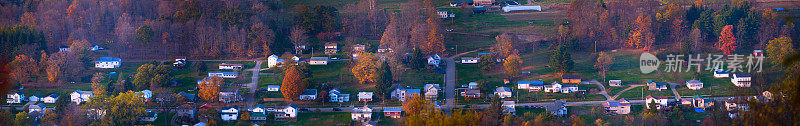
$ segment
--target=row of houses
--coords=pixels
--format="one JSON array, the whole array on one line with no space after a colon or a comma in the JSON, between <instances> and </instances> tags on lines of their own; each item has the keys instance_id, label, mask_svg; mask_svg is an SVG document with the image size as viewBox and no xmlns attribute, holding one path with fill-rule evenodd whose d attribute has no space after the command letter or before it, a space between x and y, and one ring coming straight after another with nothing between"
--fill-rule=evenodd
<instances>
[{"instance_id":1,"label":"row of houses","mask_svg":"<svg viewBox=\"0 0 800 126\"><path fill-rule=\"evenodd\" d=\"M51 94L47 96L44 96L37 94L31 96L26 98L24 94L21 92L12 91L8 93L7 94L7 102L5 103L12 104L19 104L23 102L24 101L37 102L41 101L45 103L55 103L59 97L59 94Z\"/></svg>"},{"instance_id":2,"label":"row of houses","mask_svg":"<svg viewBox=\"0 0 800 126\"><path fill-rule=\"evenodd\" d=\"M294 64L298 64L302 62L306 62L310 64L308 65L327 65L330 60L330 58L326 57L311 57L307 59L306 58L302 58L298 55L296 55L292 57L292 59ZM269 68L282 66L285 62L284 60L279 58L278 56L273 54L268 57L267 58L267 64Z\"/></svg>"},{"instance_id":3,"label":"row of houses","mask_svg":"<svg viewBox=\"0 0 800 126\"><path fill-rule=\"evenodd\" d=\"M328 90L328 95L330 103L331 102L337 102L341 103L342 102L346 102L350 101L350 94L345 94L341 93L341 91L337 89L333 89L329 91ZM302 100L316 100L317 96L317 89L305 89L301 95L299 95L299 99ZM368 102L373 100L374 93L372 92L359 92L357 95L359 101L362 102Z\"/></svg>"},{"instance_id":4,"label":"row of houses","mask_svg":"<svg viewBox=\"0 0 800 126\"><path fill-rule=\"evenodd\" d=\"M517 81L518 89L522 90L535 91L543 91L547 93L569 93L576 92L580 91L580 90L577 85L563 85L557 82L552 82L552 83L548 85L544 85L544 81Z\"/></svg>"}]
</instances>

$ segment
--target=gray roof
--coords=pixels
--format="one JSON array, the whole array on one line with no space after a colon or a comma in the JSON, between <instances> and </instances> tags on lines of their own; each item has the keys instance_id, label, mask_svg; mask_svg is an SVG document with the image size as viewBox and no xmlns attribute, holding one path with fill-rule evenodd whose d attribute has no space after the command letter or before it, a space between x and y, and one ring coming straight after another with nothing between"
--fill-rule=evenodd
<instances>
[{"instance_id":1,"label":"gray roof","mask_svg":"<svg viewBox=\"0 0 800 126\"><path fill-rule=\"evenodd\" d=\"M302 95L316 95L317 94L317 90L315 89L305 89Z\"/></svg>"},{"instance_id":2,"label":"gray roof","mask_svg":"<svg viewBox=\"0 0 800 126\"><path fill-rule=\"evenodd\" d=\"M328 57L311 57L310 60L313 61L327 61L328 59Z\"/></svg>"},{"instance_id":3,"label":"gray roof","mask_svg":"<svg viewBox=\"0 0 800 126\"><path fill-rule=\"evenodd\" d=\"M384 112L388 111L391 112L401 112L402 110L402 108L397 107L393 107L391 108L384 108Z\"/></svg>"}]
</instances>

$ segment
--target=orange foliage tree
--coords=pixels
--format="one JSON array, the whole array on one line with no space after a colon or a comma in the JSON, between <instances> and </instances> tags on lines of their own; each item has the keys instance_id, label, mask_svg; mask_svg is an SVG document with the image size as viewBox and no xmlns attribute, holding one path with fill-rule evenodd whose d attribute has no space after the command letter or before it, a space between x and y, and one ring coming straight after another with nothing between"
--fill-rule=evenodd
<instances>
[{"instance_id":1,"label":"orange foliage tree","mask_svg":"<svg viewBox=\"0 0 800 126\"><path fill-rule=\"evenodd\" d=\"M652 19L648 16L647 16L642 13L641 12L635 22L635 29L632 30L629 36L630 36L628 41L626 44L628 47L639 48L643 49L648 50L655 40L654 39L654 35L653 35L651 26L652 24Z\"/></svg>"},{"instance_id":2,"label":"orange foliage tree","mask_svg":"<svg viewBox=\"0 0 800 126\"><path fill-rule=\"evenodd\" d=\"M427 41L421 48L424 53L429 54L437 54L443 52L445 49L443 42L444 42L444 37L439 27L439 21L434 18L430 18L425 22L427 22L430 29L429 33L427 37Z\"/></svg>"},{"instance_id":3,"label":"orange foliage tree","mask_svg":"<svg viewBox=\"0 0 800 126\"><path fill-rule=\"evenodd\" d=\"M214 99L217 99L219 95L219 87L222 83L223 79L217 76L213 76L209 78L204 78L198 85L197 87L199 88L198 94L202 99L210 102L213 101L217 101Z\"/></svg>"},{"instance_id":4,"label":"orange foliage tree","mask_svg":"<svg viewBox=\"0 0 800 126\"><path fill-rule=\"evenodd\" d=\"M371 53L364 53L359 55L358 60L358 64L354 66L351 70L351 71L354 75L354 77L360 82L358 83L364 84L372 82L376 82L376 79L379 74L378 69L379 71L379 62L378 57L374 55Z\"/></svg>"},{"instance_id":5,"label":"orange foliage tree","mask_svg":"<svg viewBox=\"0 0 800 126\"><path fill-rule=\"evenodd\" d=\"M737 46L736 42L736 38L734 36L732 31L733 27L732 25L726 25L720 33L719 40L715 45L718 48L726 55L731 55L734 50L735 52L735 50Z\"/></svg>"},{"instance_id":6,"label":"orange foliage tree","mask_svg":"<svg viewBox=\"0 0 800 126\"><path fill-rule=\"evenodd\" d=\"M303 76L300 70L297 65L293 65L291 66L285 70L285 73L281 87L282 89L280 90L284 97L286 101L291 101L302 93L306 87L307 86L303 80L302 76Z\"/></svg>"},{"instance_id":7,"label":"orange foliage tree","mask_svg":"<svg viewBox=\"0 0 800 126\"><path fill-rule=\"evenodd\" d=\"M32 59L29 57L25 55L19 55L14 58L16 59L12 61L12 62L8 64L8 69L9 67L11 71L9 74L12 79L15 82L20 83L24 83L30 81L34 74L39 72L37 67L36 69L36 62Z\"/></svg>"}]
</instances>

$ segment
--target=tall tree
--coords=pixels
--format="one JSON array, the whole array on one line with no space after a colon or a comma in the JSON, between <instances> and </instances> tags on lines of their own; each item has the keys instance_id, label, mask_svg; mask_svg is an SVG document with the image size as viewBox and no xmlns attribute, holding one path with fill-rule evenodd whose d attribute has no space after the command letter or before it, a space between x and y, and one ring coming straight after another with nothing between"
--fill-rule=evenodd
<instances>
[{"instance_id":1,"label":"tall tree","mask_svg":"<svg viewBox=\"0 0 800 126\"><path fill-rule=\"evenodd\" d=\"M306 36L307 30L300 26L295 26L291 28L291 32L290 37L292 44L296 47L302 44L307 44L308 38L307 34ZM296 54L300 54L301 53L301 49L295 48L296 49L295 52Z\"/></svg>"},{"instance_id":2,"label":"tall tree","mask_svg":"<svg viewBox=\"0 0 800 126\"><path fill-rule=\"evenodd\" d=\"M733 26L731 25L726 25L720 33L719 40L720 41L715 44L715 47L720 48L718 49L722 50L725 55L731 55L734 50L735 52L737 45L737 41L733 34Z\"/></svg>"},{"instance_id":3,"label":"tall tree","mask_svg":"<svg viewBox=\"0 0 800 126\"><path fill-rule=\"evenodd\" d=\"M479 59L478 63L480 67L481 65L481 70L486 71L490 71L496 62L492 56L490 55L481 55L480 54Z\"/></svg>"},{"instance_id":4,"label":"tall tree","mask_svg":"<svg viewBox=\"0 0 800 126\"><path fill-rule=\"evenodd\" d=\"M377 56L376 56L371 53L362 53L358 58L357 65L354 66L351 70L351 71L354 75L354 77L358 80L360 84L365 84L375 82L377 81L375 80L379 73L379 60Z\"/></svg>"},{"instance_id":5,"label":"tall tree","mask_svg":"<svg viewBox=\"0 0 800 126\"><path fill-rule=\"evenodd\" d=\"M562 74L567 73L572 69L574 65L574 61L572 60L571 55L568 51L564 45L559 45L553 52L550 59L550 65L558 72Z\"/></svg>"},{"instance_id":6,"label":"tall tree","mask_svg":"<svg viewBox=\"0 0 800 126\"><path fill-rule=\"evenodd\" d=\"M146 113L143 100L140 96L141 94L131 91L126 92L117 94L119 95L108 97L93 97L92 101L89 106L98 110L105 110L105 115L102 117L107 118L106 123L110 123L113 125L122 125L135 123L138 117L145 115Z\"/></svg>"},{"instance_id":7,"label":"tall tree","mask_svg":"<svg viewBox=\"0 0 800 126\"><path fill-rule=\"evenodd\" d=\"M208 101L206 102L211 102L218 101L217 99L219 95L219 90L220 92L219 85L223 84L222 78L221 78L217 76L211 76L213 77L205 78L199 83L197 87L198 89L198 96L202 99Z\"/></svg>"},{"instance_id":8,"label":"tall tree","mask_svg":"<svg viewBox=\"0 0 800 126\"><path fill-rule=\"evenodd\" d=\"M437 54L441 53L445 51L444 42L444 36L440 28L439 21L437 18L430 18L426 21L427 23L430 31L429 31L425 45L421 46L423 52L427 54Z\"/></svg>"},{"instance_id":9,"label":"tall tree","mask_svg":"<svg viewBox=\"0 0 800 126\"><path fill-rule=\"evenodd\" d=\"M15 57L15 58L11 63L7 64L7 68L11 68L9 75L13 81L19 84L28 82L33 79L34 74L39 72L37 71L39 71L34 60L25 55L19 55Z\"/></svg>"},{"instance_id":10,"label":"tall tree","mask_svg":"<svg viewBox=\"0 0 800 126\"><path fill-rule=\"evenodd\" d=\"M392 86L394 81L392 78L393 78L391 69L388 63L384 61L381 65L380 72L377 79L375 80L377 81L375 95L380 98L383 102L387 101L387 100L392 88L390 87Z\"/></svg>"},{"instance_id":11,"label":"tall tree","mask_svg":"<svg viewBox=\"0 0 800 126\"><path fill-rule=\"evenodd\" d=\"M628 47L639 48L647 50L651 47L655 40L654 37L652 30L652 20L650 16L646 16L644 13L640 13L638 18L636 19L635 24L635 29L631 30L629 39L627 45Z\"/></svg>"},{"instance_id":12,"label":"tall tree","mask_svg":"<svg viewBox=\"0 0 800 126\"><path fill-rule=\"evenodd\" d=\"M425 67L426 63L425 59L425 55L422 52L420 48L414 48L413 52L412 50L412 55L410 61L411 66L412 68L421 69Z\"/></svg>"},{"instance_id":13,"label":"tall tree","mask_svg":"<svg viewBox=\"0 0 800 126\"><path fill-rule=\"evenodd\" d=\"M503 65L505 69L505 73L509 78L513 78L518 76L521 72L522 68L521 69L521 65L523 62L518 55L519 54L511 54L506 58L505 59L505 63L504 61Z\"/></svg>"},{"instance_id":14,"label":"tall tree","mask_svg":"<svg viewBox=\"0 0 800 126\"><path fill-rule=\"evenodd\" d=\"M495 37L497 43L494 44L491 48L492 52L499 57L503 57L504 58L509 56L516 52L515 46L519 41L516 35L511 34L507 33L503 33Z\"/></svg>"},{"instance_id":15,"label":"tall tree","mask_svg":"<svg viewBox=\"0 0 800 126\"><path fill-rule=\"evenodd\" d=\"M751 49L754 47L758 47L757 32L758 32L760 27L759 18L757 13L753 11L749 11L747 14L746 18L741 18L737 27L737 31L736 38L739 38L739 43L744 46L739 46L740 48L747 49Z\"/></svg>"},{"instance_id":16,"label":"tall tree","mask_svg":"<svg viewBox=\"0 0 800 126\"><path fill-rule=\"evenodd\" d=\"M107 94L108 84L109 81L106 79L107 74L98 72L98 73L93 74L93 76L91 79L91 87L94 95L105 95Z\"/></svg>"},{"instance_id":17,"label":"tall tree","mask_svg":"<svg viewBox=\"0 0 800 126\"><path fill-rule=\"evenodd\" d=\"M787 37L782 37L780 38L776 38L769 41L766 47L765 54L766 57L771 64L773 64L773 68L780 68L780 67L785 60L791 55L797 52L797 50L793 49L794 46L791 39Z\"/></svg>"},{"instance_id":18,"label":"tall tree","mask_svg":"<svg viewBox=\"0 0 800 126\"><path fill-rule=\"evenodd\" d=\"M23 112L20 112L15 115L15 119L13 120L14 124L14 125L21 126L29 125L30 122L29 115L26 111L21 111Z\"/></svg>"},{"instance_id":19,"label":"tall tree","mask_svg":"<svg viewBox=\"0 0 800 126\"><path fill-rule=\"evenodd\" d=\"M291 101L299 96L306 88L307 84L303 81L302 74L298 67L299 66L293 65L288 67L285 71L283 80L281 88L283 88L281 91L286 101Z\"/></svg>"},{"instance_id":20,"label":"tall tree","mask_svg":"<svg viewBox=\"0 0 800 126\"><path fill-rule=\"evenodd\" d=\"M139 42L143 45L149 44L149 43L154 35L155 34L151 27L147 25L142 25L142 26L135 30L136 36L135 35L135 40Z\"/></svg>"},{"instance_id":21,"label":"tall tree","mask_svg":"<svg viewBox=\"0 0 800 126\"><path fill-rule=\"evenodd\" d=\"M613 63L613 58L611 55L604 52L600 52L599 54L598 52L598 57L596 61L594 66L598 71L603 77L603 81L605 82L606 74L606 70L607 72Z\"/></svg>"}]
</instances>

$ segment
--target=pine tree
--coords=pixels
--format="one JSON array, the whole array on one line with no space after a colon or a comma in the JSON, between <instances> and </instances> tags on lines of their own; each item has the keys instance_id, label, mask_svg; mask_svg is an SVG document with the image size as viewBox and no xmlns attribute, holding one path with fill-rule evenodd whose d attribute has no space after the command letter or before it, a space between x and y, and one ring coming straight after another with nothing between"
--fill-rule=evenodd
<instances>
[{"instance_id":1,"label":"pine tree","mask_svg":"<svg viewBox=\"0 0 800 126\"><path fill-rule=\"evenodd\" d=\"M381 66L381 69L377 79L376 78L377 82L376 88L375 95L383 101L387 101L389 92L391 91L391 87L393 83L391 68L387 62L383 62Z\"/></svg>"},{"instance_id":2,"label":"pine tree","mask_svg":"<svg viewBox=\"0 0 800 126\"><path fill-rule=\"evenodd\" d=\"M572 69L574 65L574 61L572 60L571 55L566 49L567 48L563 45L559 45L553 52L550 59L550 65L557 71L563 74L568 72Z\"/></svg>"}]
</instances>

